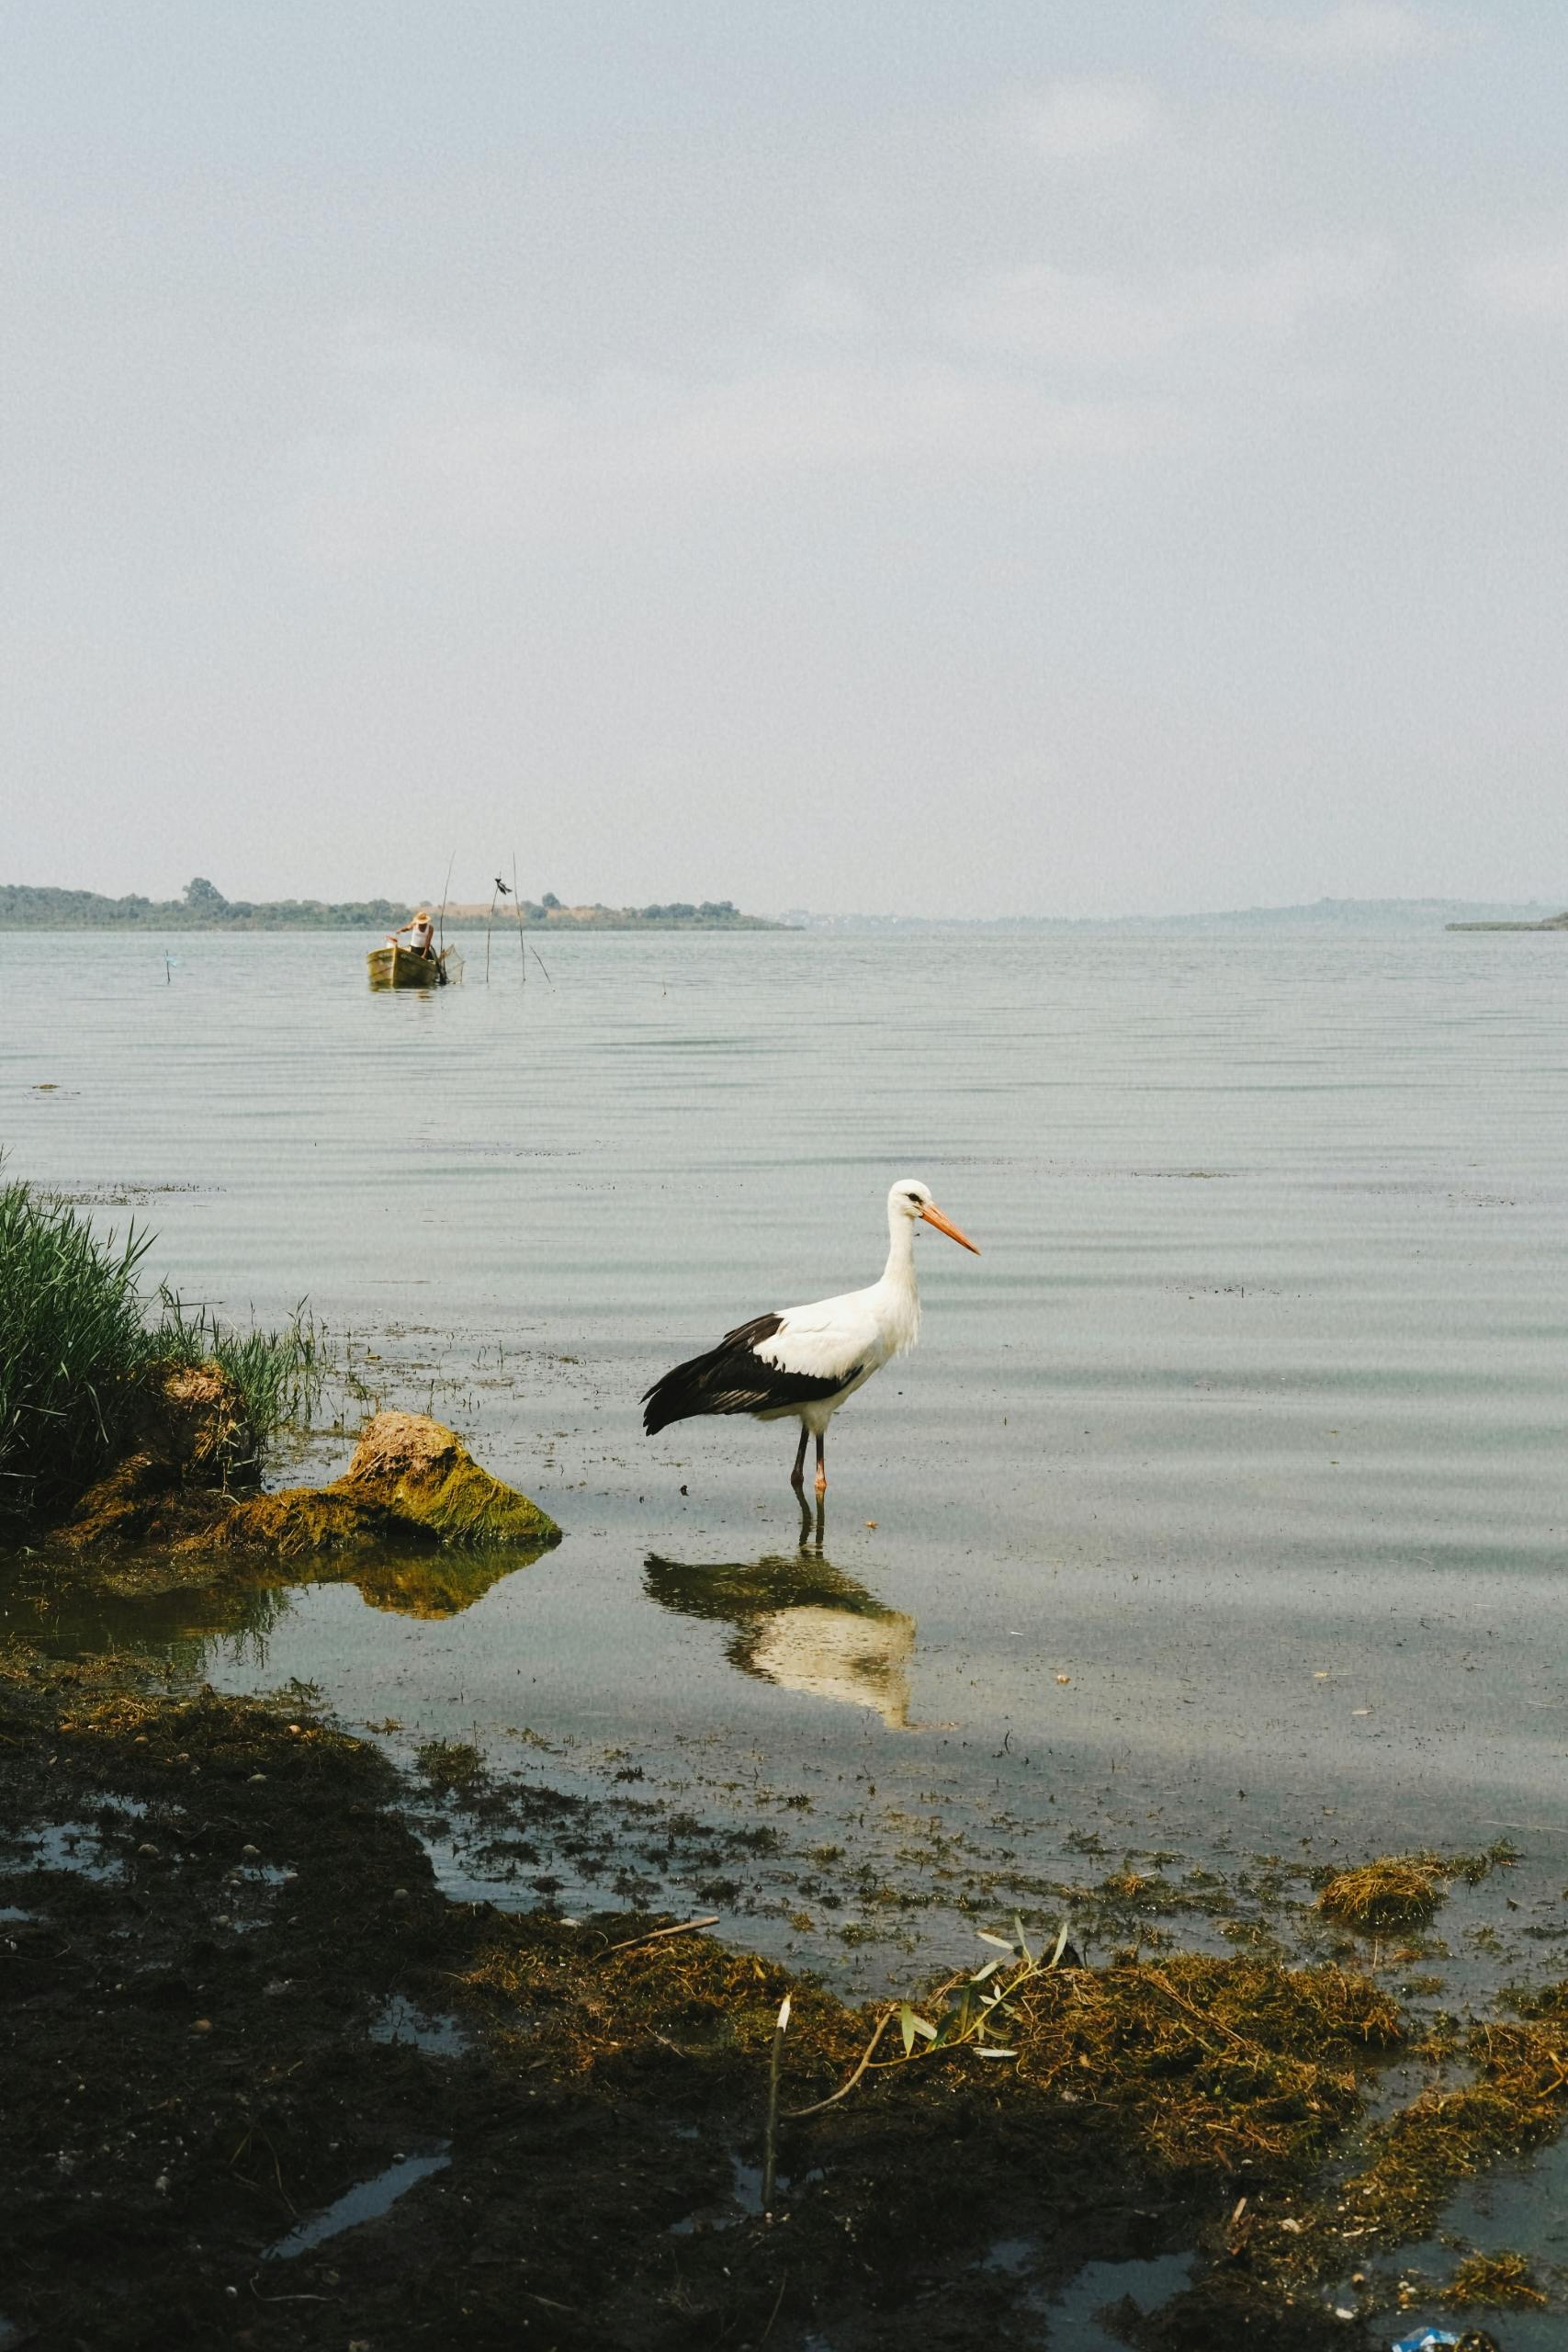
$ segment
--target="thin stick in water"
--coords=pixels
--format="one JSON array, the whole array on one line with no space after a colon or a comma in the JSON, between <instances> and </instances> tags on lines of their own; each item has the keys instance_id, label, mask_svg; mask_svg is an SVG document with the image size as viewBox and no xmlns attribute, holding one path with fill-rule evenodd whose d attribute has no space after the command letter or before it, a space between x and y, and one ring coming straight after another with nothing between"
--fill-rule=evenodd
<instances>
[{"instance_id":1,"label":"thin stick in water","mask_svg":"<svg viewBox=\"0 0 1568 2352\"><path fill-rule=\"evenodd\" d=\"M448 898L452 872L455 865L456 850L455 846L450 857L444 886L443 894L437 916L438 938L438 956L445 953L444 939L444 921L445 908Z\"/></svg>"},{"instance_id":2,"label":"thin stick in water","mask_svg":"<svg viewBox=\"0 0 1568 2352\"><path fill-rule=\"evenodd\" d=\"M776 2137L779 2108L780 2076L783 2043L791 2015L791 1998L786 1995L779 2010L772 2051L764 2151L764 2162L761 2201L764 2217L771 2217L773 2200L775 2176Z\"/></svg>"},{"instance_id":3,"label":"thin stick in water","mask_svg":"<svg viewBox=\"0 0 1568 2352\"><path fill-rule=\"evenodd\" d=\"M657 1940L710 1928L718 1924L720 1914L698 1916L681 1922L647 1931L643 1934L609 1946L601 1957L604 1958Z\"/></svg>"},{"instance_id":4,"label":"thin stick in water","mask_svg":"<svg viewBox=\"0 0 1568 2352\"><path fill-rule=\"evenodd\" d=\"M518 931L523 985L525 989L527 949L524 937L522 907L517 887L517 866L515 850L513 854L513 896Z\"/></svg>"}]
</instances>

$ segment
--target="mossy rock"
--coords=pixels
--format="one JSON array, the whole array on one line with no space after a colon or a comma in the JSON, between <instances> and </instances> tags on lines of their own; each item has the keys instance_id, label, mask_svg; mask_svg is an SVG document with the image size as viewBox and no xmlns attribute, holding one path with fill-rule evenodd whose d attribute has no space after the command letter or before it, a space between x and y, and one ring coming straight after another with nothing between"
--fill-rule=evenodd
<instances>
[{"instance_id":1,"label":"mossy rock","mask_svg":"<svg viewBox=\"0 0 1568 2352\"><path fill-rule=\"evenodd\" d=\"M478 1466L456 1432L425 1416L385 1411L367 1425L347 1471L328 1487L288 1489L238 1502L205 1538L190 1538L186 1547L262 1552L282 1559L306 1557L376 1544L405 1552L449 1546L524 1545L536 1555L559 1539L559 1528L532 1500Z\"/></svg>"},{"instance_id":2,"label":"mossy rock","mask_svg":"<svg viewBox=\"0 0 1568 2352\"><path fill-rule=\"evenodd\" d=\"M138 1451L122 1462L84 1498L72 1523L55 1532L54 1542L88 1557L161 1546L172 1560L195 1561L228 1555L295 1563L375 1551L408 1557L452 1547L505 1547L514 1566L519 1550L533 1558L559 1540L560 1529L532 1499L493 1477L476 1464L455 1432L425 1416L386 1412L368 1423L344 1476L327 1486L238 1496L213 1485L189 1483L188 1464L206 1470L218 1457L214 1444ZM229 1396L216 1388L204 1400L221 1427L230 1426ZM434 1610L414 1603L416 1613L450 1613L468 1600L454 1595ZM192 1412L202 1400L191 1391Z\"/></svg>"},{"instance_id":3,"label":"mossy rock","mask_svg":"<svg viewBox=\"0 0 1568 2352\"><path fill-rule=\"evenodd\" d=\"M347 1472L328 1492L379 1505L399 1519L430 1531L442 1544L549 1543L558 1539L560 1530L530 1498L494 1478L477 1464L455 1432L426 1416L383 1411L366 1427Z\"/></svg>"},{"instance_id":4,"label":"mossy rock","mask_svg":"<svg viewBox=\"0 0 1568 2352\"><path fill-rule=\"evenodd\" d=\"M392 1541L404 1547L423 1535L433 1549L439 1538L404 1523L383 1506L343 1494L335 1486L323 1488L295 1487L256 1496L232 1504L215 1521L185 1536L175 1548L184 1554L204 1556L215 1552L246 1554L285 1561L317 1558Z\"/></svg>"}]
</instances>

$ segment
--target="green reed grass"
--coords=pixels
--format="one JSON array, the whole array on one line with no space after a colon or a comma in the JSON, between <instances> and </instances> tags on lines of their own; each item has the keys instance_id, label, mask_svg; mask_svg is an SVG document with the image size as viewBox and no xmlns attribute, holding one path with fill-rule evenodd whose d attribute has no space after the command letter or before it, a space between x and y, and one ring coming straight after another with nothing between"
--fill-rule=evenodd
<instances>
[{"instance_id":1,"label":"green reed grass","mask_svg":"<svg viewBox=\"0 0 1568 2352\"><path fill-rule=\"evenodd\" d=\"M204 1305L192 1311L165 1285L160 1291L162 1318L152 1333L154 1362L190 1364L212 1361L234 1382L244 1402L245 1418L260 1447L281 1428L307 1420L319 1396L327 1372L321 1340L302 1301L283 1330L263 1330L254 1325L244 1333L220 1323Z\"/></svg>"},{"instance_id":2,"label":"green reed grass","mask_svg":"<svg viewBox=\"0 0 1568 2352\"><path fill-rule=\"evenodd\" d=\"M154 1237L130 1223L121 1236L101 1238L73 1206L19 1181L0 1185L0 1518L22 1521L46 1514L71 1498L107 1464L134 1409L139 1386L156 1366L214 1360L236 1381L258 1443L288 1421L308 1412L322 1376L315 1329L299 1312L286 1331L237 1333L220 1325L204 1306L193 1312L164 1288L152 1312L140 1288L139 1269Z\"/></svg>"}]
</instances>

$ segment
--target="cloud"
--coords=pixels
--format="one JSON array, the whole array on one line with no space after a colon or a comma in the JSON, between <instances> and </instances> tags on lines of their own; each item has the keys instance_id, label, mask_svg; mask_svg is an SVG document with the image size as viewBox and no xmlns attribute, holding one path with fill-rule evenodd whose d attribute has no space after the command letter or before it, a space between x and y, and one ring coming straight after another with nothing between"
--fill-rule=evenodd
<instances>
[{"instance_id":1,"label":"cloud","mask_svg":"<svg viewBox=\"0 0 1568 2352\"><path fill-rule=\"evenodd\" d=\"M785 288L774 311L774 323L784 334L831 341L853 339L866 334L876 322L876 315L863 295L852 286L822 272L800 277Z\"/></svg>"},{"instance_id":2,"label":"cloud","mask_svg":"<svg viewBox=\"0 0 1568 2352\"><path fill-rule=\"evenodd\" d=\"M1404 0L1339 0L1339 5L1314 17L1265 16L1251 12L1232 17L1225 28L1231 39L1256 53L1291 62L1336 66L1399 60L1432 54L1449 46L1460 36L1457 26L1439 23Z\"/></svg>"},{"instance_id":3,"label":"cloud","mask_svg":"<svg viewBox=\"0 0 1568 2352\"><path fill-rule=\"evenodd\" d=\"M1170 437L1173 419L1161 402L1142 397L1067 397L1005 368L899 356L882 363L801 365L787 358L709 377L620 371L602 374L568 397L510 383L488 356L364 328L347 335L333 373L355 413L296 446L287 458L268 533L318 560L349 563L389 557L410 543L494 541L665 514L706 492L739 494L783 480L895 470L961 475L1059 465L1118 464Z\"/></svg>"},{"instance_id":4,"label":"cloud","mask_svg":"<svg viewBox=\"0 0 1568 2352\"><path fill-rule=\"evenodd\" d=\"M938 324L961 342L1033 359L1115 367L1135 366L1167 349L1179 330L1171 307L1161 298L1113 279L1044 265L988 272L939 312Z\"/></svg>"},{"instance_id":5,"label":"cloud","mask_svg":"<svg viewBox=\"0 0 1568 2352\"><path fill-rule=\"evenodd\" d=\"M940 322L956 339L996 353L1111 369L1138 368L1182 346L1231 338L1289 339L1316 310L1366 300L1387 266L1383 249L1370 246L1343 251L1317 248L1282 252L1243 268L1199 267L1178 273L1161 285L1152 286L1042 265L989 273L943 308Z\"/></svg>"},{"instance_id":6,"label":"cloud","mask_svg":"<svg viewBox=\"0 0 1568 2352\"><path fill-rule=\"evenodd\" d=\"M1031 151L1048 161L1076 163L1121 153L1147 141L1160 127L1164 110L1158 95L1144 84L1102 78L1057 80L1016 110L1013 121Z\"/></svg>"},{"instance_id":7,"label":"cloud","mask_svg":"<svg viewBox=\"0 0 1568 2352\"><path fill-rule=\"evenodd\" d=\"M1366 299L1387 264L1381 248L1282 250L1244 267L1196 266L1156 279L1104 276L1044 266L987 272L948 296L876 311L840 280L813 276L785 286L755 340L709 367L604 369L563 390L488 350L424 338L372 322L350 327L322 366L322 425L290 449L272 484L268 535L323 563L393 560L401 548L520 543L532 537L662 525L705 497L771 496L778 484L893 475L951 481L1062 469L1092 481L1188 437L1258 350L1292 342L1322 312ZM1207 374L1209 393L1175 396L1155 371L1175 356ZM1073 371L1097 370L1111 380L1087 383Z\"/></svg>"},{"instance_id":8,"label":"cloud","mask_svg":"<svg viewBox=\"0 0 1568 2352\"><path fill-rule=\"evenodd\" d=\"M1555 241L1529 249L1495 254L1475 266L1471 275L1471 289L1484 307L1500 316L1550 322L1568 322L1568 232L1566 229Z\"/></svg>"}]
</instances>

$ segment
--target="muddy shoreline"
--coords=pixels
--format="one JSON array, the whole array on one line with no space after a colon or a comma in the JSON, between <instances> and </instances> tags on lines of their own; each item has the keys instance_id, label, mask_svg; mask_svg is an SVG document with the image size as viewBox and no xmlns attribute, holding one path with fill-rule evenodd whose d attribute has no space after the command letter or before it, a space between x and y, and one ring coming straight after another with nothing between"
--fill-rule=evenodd
<instances>
[{"instance_id":1,"label":"muddy shoreline","mask_svg":"<svg viewBox=\"0 0 1568 2352\"><path fill-rule=\"evenodd\" d=\"M705 1931L636 1942L666 1920L626 1910L575 1918L446 1899L413 1823L436 1804L497 1805L475 1755L432 1749L411 1787L376 1748L333 1729L295 1691L270 1702L153 1688L143 1666L107 1657L67 1666L16 1644L0 1679L0 1936L12 2092L3 2180L17 2257L0 2310L17 2342L48 2346L442 2345L833 2346L833 2352L1048 2339L1052 2300L1087 2264L1146 2266L1185 2253L1190 2279L1153 2309L1108 2295L1111 2339L1146 2348L1378 2344L1414 2292L1378 2254L1426 2228L1448 2187L1495 2151L1550 2138L1568 2099L1544 2055L1562 2035L1562 2004L1483 2028L1513 2037L1465 2145L1428 2147L1370 2117L1395 2079L1409 2115L1443 2083L1492 2079L1462 2019L1438 2030L1356 1965L1283 1966L1278 1957L1111 1953L1096 1968L1064 1969L1013 2028L1020 2060L987 2064L965 2051L869 2077L833 2108L783 2127L774 2217L758 2203L769 2047L784 1992L796 2010L784 2047L784 2108L818 2102L851 2075L886 2003L863 2009ZM327 2235L336 2201L367 2187L394 2204ZM1346 2174L1374 2219L1342 2222ZM1109 1874L1105 1905L1138 1898Z\"/></svg>"},{"instance_id":2,"label":"muddy shoreline","mask_svg":"<svg viewBox=\"0 0 1568 2352\"><path fill-rule=\"evenodd\" d=\"M0 1950L13 2123L0 2157L17 2259L0 2302L0 2342L49 2347L543 2346L850 2352L1064 2340L1073 2283L1103 2281L1077 2317L1134 2352L1361 2346L1421 2298L1541 2309L1552 2295L1522 2256L1471 2250L1443 2282L1387 2261L1433 2231L1461 2180L1555 2138L1568 2111L1568 1984L1514 1992L1480 2018L1443 2010L1441 1911L1509 1871L1514 1850L1397 1857L1337 1875L1273 1856L1173 1878L1157 1853L1066 1883L983 1866L927 1823L919 1871L977 1944L945 1979L855 2007L823 1981L721 1939L791 1902L899 1908L921 1897L762 1817L721 1826L670 1802L628 1754L599 1792L557 1786L551 1769L508 1773L473 1742L427 1739L403 1771L384 1749L339 1728L303 1683L267 1696L224 1694L98 1644L67 1658L14 1634L0 1652ZM29 1569L48 1601L194 1600L223 1620L301 1577L353 1581L369 1606L420 1617L455 1614L559 1536L537 1507L479 1470L452 1430L422 1416L380 1413L333 1487L233 1494L227 1466L235 1401L210 1369L160 1381L137 1443L46 1537ZM900 1725L912 1623L804 1548L799 1557L704 1570L652 1556L646 1574L663 1606L724 1625L739 1670L768 1673L773 1649L836 1628L829 1668ZM454 1898L436 1864L457 1851L527 1908ZM785 1996L775 2190L766 2201L768 2079ZM673 1878L718 1907L687 1921L655 1907Z\"/></svg>"}]
</instances>

